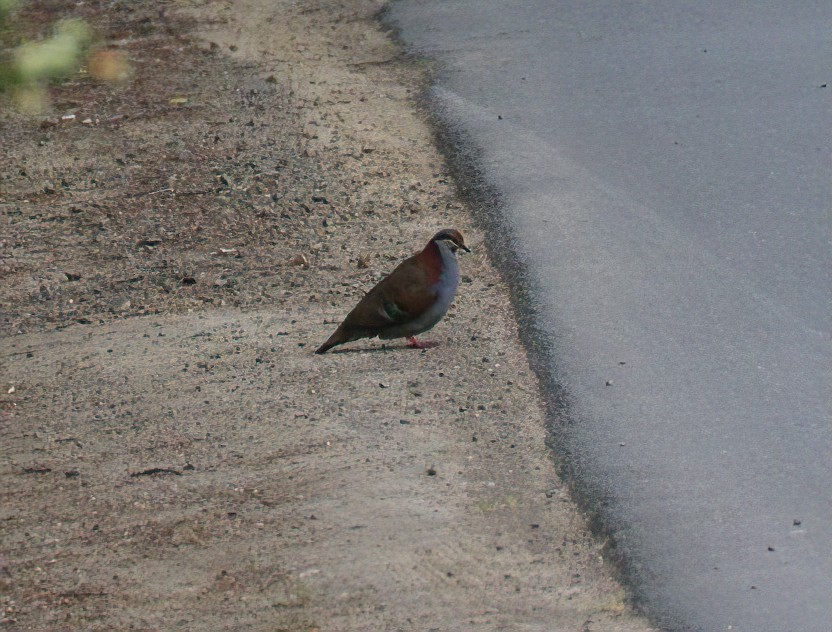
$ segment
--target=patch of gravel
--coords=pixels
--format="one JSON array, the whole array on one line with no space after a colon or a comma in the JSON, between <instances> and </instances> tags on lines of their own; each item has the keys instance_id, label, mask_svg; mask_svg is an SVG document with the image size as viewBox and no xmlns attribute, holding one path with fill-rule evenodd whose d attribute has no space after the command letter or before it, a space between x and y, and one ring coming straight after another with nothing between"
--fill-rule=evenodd
<instances>
[{"instance_id":1,"label":"patch of gravel","mask_svg":"<svg viewBox=\"0 0 832 632\"><path fill-rule=\"evenodd\" d=\"M401 55L374 20L382 2L268 2L261 0L159 3L49 1L29 6L33 21L68 12L90 20L108 45L129 53L134 78L122 87L98 85L83 75L52 89L55 114L35 121L3 110L0 119L2 180L0 403L0 604L6 629L361 630L647 630L648 625L632 613L553 466L545 441L545 412L518 336L507 295L436 149L425 117L414 104L425 80L424 70ZM441 346L422 352L365 340L322 357L311 354L366 289L445 225L460 228L476 252L461 258L463 280L455 307L430 335Z\"/></svg>"}]
</instances>

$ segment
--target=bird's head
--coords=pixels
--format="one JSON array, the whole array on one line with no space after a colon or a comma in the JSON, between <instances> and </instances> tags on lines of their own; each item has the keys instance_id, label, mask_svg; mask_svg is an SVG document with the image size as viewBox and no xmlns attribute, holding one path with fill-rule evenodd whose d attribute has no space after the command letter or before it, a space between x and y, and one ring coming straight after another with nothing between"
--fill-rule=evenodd
<instances>
[{"instance_id":1,"label":"bird's head","mask_svg":"<svg viewBox=\"0 0 832 632\"><path fill-rule=\"evenodd\" d=\"M436 234L431 240L435 242L444 242L447 247L455 254L458 248L470 253L470 249L465 244L462 234L457 229L443 229Z\"/></svg>"}]
</instances>

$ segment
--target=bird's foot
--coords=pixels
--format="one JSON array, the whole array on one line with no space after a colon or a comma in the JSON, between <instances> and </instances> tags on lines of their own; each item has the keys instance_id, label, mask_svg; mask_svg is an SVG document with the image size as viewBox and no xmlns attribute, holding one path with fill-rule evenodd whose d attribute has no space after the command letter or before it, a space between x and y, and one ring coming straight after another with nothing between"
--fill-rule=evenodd
<instances>
[{"instance_id":1,"label":"bird's foot","mask_svg":"<svg viewBox=\"0 0 832 632\"><path fill-rule=\"evenodd\" d=\"M414 336L408 337L407 347L417 349L426 349L434 347L438 345L438 343L430 341L420 341Z\"/></svg>"}]
</instances>

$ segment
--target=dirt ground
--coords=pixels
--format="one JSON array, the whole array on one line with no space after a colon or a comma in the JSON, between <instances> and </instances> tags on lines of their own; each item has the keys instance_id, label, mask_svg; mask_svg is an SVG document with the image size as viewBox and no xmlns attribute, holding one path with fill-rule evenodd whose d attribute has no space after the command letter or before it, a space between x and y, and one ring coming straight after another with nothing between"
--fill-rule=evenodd
<instances>
[{"instance_id":1,"label":"dirt ground","mask_svg":"<svg viewBox=\"0 0 832 632\"><path fill-rule=\"evenodd\" d=\"M83 74L51 89L54 112L36 119L0 111L0 303L0 497L0 601L3 630L457 630L648 631L648 624L633 613L555 470L544 440L545 411L518 336L505 286L489 262L480 234L454 188L417 101L427 70L402 56L374 19L384 2L221 0L183 2L46 0L29 4L23 17L37 25L66 14L88 19L108 47L128 54L133 76L124 85L103 85ZM475 252L461 259L463 279L455 306L430 337L441 345L423 352L366 340L325 356L311 354L362 293L442 226L462 229Z\"/></svg>"}]
</instances>

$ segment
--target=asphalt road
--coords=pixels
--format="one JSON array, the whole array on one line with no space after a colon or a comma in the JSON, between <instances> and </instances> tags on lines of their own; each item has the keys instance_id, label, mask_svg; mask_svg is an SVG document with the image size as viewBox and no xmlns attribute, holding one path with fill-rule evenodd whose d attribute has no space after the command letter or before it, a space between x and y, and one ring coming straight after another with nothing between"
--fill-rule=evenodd
<instances>
[{"instance_id":1,"label":"asphalt road","mask_svg":"<svg viewBox=\"0 0 832 632\"><path fill-rule=\"evenodd\" d=\"M616 541L634 590L653 620L671 630L832 631L832 355L830 351L831 192L829 135L832 70L828 32L832 8L828 1L732 3L710 0L697 2L426 0L399 0L387 15L409 47L438 61L432 104L462 154L475 162L500 197L503 224L491 244L513 248L519 267L508 272L521 284L549 350L541 360L568 403L568 423L555 425L570 471Z\"/></svg>"}]
</instances>

